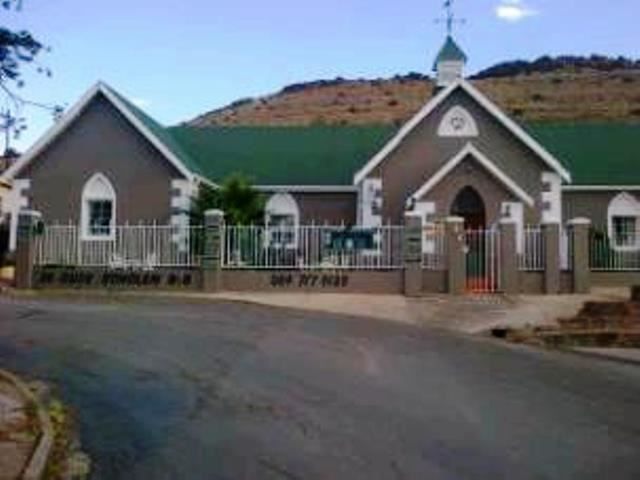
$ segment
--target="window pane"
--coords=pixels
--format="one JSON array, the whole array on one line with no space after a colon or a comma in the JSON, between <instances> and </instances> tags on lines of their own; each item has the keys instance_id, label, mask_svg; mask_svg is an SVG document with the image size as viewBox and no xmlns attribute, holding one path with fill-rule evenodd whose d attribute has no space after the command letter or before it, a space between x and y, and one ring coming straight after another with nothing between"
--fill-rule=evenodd
<instances>
[{"instance_id":1,"label":"window pane","mask_svg":"<svg viewBox=\"0 0 640 480\"><path fill-rule=\"evenodd\" d=\"M109 200L95 200L89 202L89 234L96 236L106 236L110 235L111 231L112 217L113 213L112 208L112 202Z\"/></svg>"},{"instance_id":2,"label":"window pane","mask_svg":"<svg viewBox=\"0 0 640 480\"><path fill-rule=\"evenodd\" d=\"M292 215L272 215L269 220L270 240L272 244L287 245L293 244L295 240L295 217Z\"/></svg>"},{"instance_id":3,"label":"window pane","mask_svg":"<svg viewBox=\"0 0 640 480\"><path fill-rule=\"evenodd\" d=\"M635 246L636 242L636 217L615 217L612 219L614 234L614 243L618 246Z\"/></svg>"}]
</instances>

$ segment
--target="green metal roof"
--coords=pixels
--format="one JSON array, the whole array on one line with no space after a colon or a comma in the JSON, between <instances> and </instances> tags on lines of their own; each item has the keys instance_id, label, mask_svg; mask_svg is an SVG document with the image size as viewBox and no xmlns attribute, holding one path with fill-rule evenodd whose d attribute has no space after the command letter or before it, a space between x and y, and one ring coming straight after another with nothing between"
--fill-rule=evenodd
<instances>
[{"instance_id":1,"label":"green metal roof","mask_svg":"<svg viewBox=\"0 0 640 480\"><path fill-rule=\"evenodd\" d=\"M439 62L446 61L458 61L467 62L467 56L454 40L451 36L447 36L446 40L443 46L440 50L438 54L434 63L433 69L436 70Z\"/></svg>"},{"instance_id":2,"label":"green metal roof","mask_svg":"<svg viewBox=\"0 0 640 480\"><path fill-rule=\"evenodd\" d=\"M398 129L391 126L346 126L324 127L175 127L166 129L163 140L168 136L190 162L187 166L196 165L195 171L216 183L234 173L243 173L260 185L350 185L356 172L385 145ZM524 127L535 138L571 172L574 185L640 185L640 123L583 123L529 123Z\"/></svg>"},{"instance_id":3,"label":"green metal roof","mask_svg":"<svg viewBox=\"0 0 640 480\"><path fill-rule=\"evenodd\" d=\"M259 185L351 185L354 174L389 141L398 129L390 126L235 127L188 127L184 126L165 128L114 90L109 89L190 171L218 183L233 173L242 173ZM595 122L529 123L523 127L570 171L574 185L640 185L640 122L616 123Z\"/></svg>"},{"instance_id":4,"label":"green metal roof","mask_svg":"<svg viewBox=\"0 0 640 480\"><path fill-rule=\"evenodd\" d=\"M580 185L640 185L640 123L613 123L578 122L574 123L534 123L526 126L533 136L566 166L572 175L573 184Z\"/></svg>"},{"instance_id":5,"label":"green metal roof","mask_svg":"<svg viewBox=\"0 0 640 480\"><path fill-rule=\"evenodd\" d=\"M235 173L243 173L258 185L352 185L354 173L379 151L395 132L396 128L388 126L335 126L317 127L174 127L167 130L178 144L198 163L200 172L214 182L220 182L226 177Z\"/></svg>"},{"instance_id":6,"label":"green metal roof","mask_svg":"<svg viewBox=\"0 0 640 480\"><path fill-rule=\"evenodd\" d=\"M125 106L145 127L149 129L154 136L180 160L188 170L195 174L202 175L199 164L190 156L174 138L171 134L168 129L163 126L126 98L113 89L102 83L103 88L105 88L122 102Z\"/></svg>"}]
</instances>

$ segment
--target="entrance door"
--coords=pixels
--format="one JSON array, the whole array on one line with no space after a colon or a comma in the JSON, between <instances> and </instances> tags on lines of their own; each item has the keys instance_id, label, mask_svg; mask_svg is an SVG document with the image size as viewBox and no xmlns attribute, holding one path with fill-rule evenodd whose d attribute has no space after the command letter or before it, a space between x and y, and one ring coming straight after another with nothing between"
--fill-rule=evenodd
<instances>
[{"instance_id":1,"label":"entrance door","mask_svg":"<svg viewBox=\"0 0 640 480\"><path fill-rule=\"evenodd\" d=\"M464 218L464 222L465 230L473 230L485 228L486 220L485 206L482 198L473 187L468 186L460 190L453 202L451 209L451 215Z\"/></svg>"},{"instance_id":2,"label":"entrance door","mask_svg":"<svg viewBox=\"0 0 640 480\"><path fill-rule=\"evenodd\" d=\"M473 187L467 186L458 193L451 207L451 214L464 218L466 251L466 287L468 292L495 292L499 290L499 235L496 229L487 229L485 205L481 197Z\"/></svg>"}]
</instances>

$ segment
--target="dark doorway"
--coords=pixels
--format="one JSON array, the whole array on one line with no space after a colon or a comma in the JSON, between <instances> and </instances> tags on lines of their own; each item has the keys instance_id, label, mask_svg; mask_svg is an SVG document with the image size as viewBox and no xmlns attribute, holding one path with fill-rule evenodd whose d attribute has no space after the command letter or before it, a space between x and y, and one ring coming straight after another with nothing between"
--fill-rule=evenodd
<instances>
[{"instance_id":1,"label":"dark doorway","mask_svg":"<svg viewBox=\"0 0 640 480\"><path fill-rule=\"evenodd\" d=\"M480 229L485 227L486 221L485 205L481 197L473 187L468 186L460 190L453 202L451 209L451 215L464 218L464 223L465 229Z\"/></svg>"}]
</instances>

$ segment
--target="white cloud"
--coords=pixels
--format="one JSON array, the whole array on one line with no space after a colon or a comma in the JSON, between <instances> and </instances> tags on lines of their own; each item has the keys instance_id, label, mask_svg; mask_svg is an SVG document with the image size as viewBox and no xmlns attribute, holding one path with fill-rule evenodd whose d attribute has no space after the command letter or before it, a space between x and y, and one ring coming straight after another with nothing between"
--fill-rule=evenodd
<instances>
[{"instance_id":1,"label":"white cloud","mask_svg":"<svg viewBox=\"0 0 640 480\"><path fill-rule=\"evenodd\" d=\"M538 11L530 7L522 0L502 0L500 5L497 6L495 10L496 16L500 19L510 22L518 22L528 17L534 16L538 14Z\"/></svg>"},{"instance_id":2,"label":"white cloud","mask_svg":"<svg viewBox=\"0 0 640 480\"><path fill-rule=\"evenodd\" d=\"M135 97L131 99L131 102L135 105L140 108L144 108L149 106L151 103L151 101L145 98Z\"/></svg>"}]
</instances>

